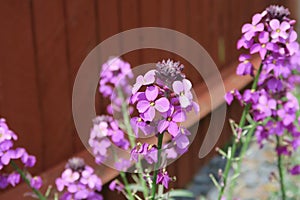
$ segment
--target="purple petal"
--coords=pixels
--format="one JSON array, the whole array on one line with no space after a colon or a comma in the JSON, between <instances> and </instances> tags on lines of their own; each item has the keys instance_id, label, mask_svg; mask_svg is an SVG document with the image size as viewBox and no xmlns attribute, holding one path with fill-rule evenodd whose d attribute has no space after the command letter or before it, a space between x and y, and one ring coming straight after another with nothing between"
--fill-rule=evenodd
<instances>
[{"instance_id":1,"label":"purple petal","mask_svg":"<svg viewBox=\"0 0 300 200\"><path fill-rule=\"evenodd\" d=\"M259 23L261 24L256 25L256 30L255 28L256 32L260 32L264 30L264 26L263 23Z\"/></svg>"},{"instance_id":2,"label":"purple petal","mask_svg":"<svg viewBox=\"0 0 300 200\"><path fill-rule=\"evenodd\" d=\"M188 97L184 96L181 96L179 97L180 105L184 108L188 107L191 103Z\"/></svg>"},{"instance_id":3,"label":"purple petal","mask_svg":"<svg viewBox=\"0 0 300 200\"><path fill-rule=\"evenodd\" d=\"M182 122L186 120L186 115L184 111L177 111L177 113L176 111L172 117L172 121L177 122Z\"/></svg>"},{"instance_id":4,"label":"purple petal","mask_svg":"<svg viewBox=\"0 0 300 200\"><path fill-rule=\"evenodd\" d=\"M182 82L180 81L175 81L172 86L173 88L174 93L179 94L184 91L184 87Z\"/></svg>"},{"instance_id":5,"label":"purple petal","mask_svg":"<svg viewBox=\"0 0 300 200\"><path fill-rule=\"evenodd\" d=\"M259 36L259 42L263 44L267 43L269 40L269 33L265 31L264 31L260 33Z\"/></svg>"},{"instance_id":6,"label":"purple petal","mask_svg":"<svg viewBox=\"0 0 300 200\"><path fill-rule=\"evenodd\" d=\"M297 40L297 32L295 31L291 31L289 38L289 42L293 42Z\"/></svg>"},{"instance_id":7,"label":"purple petal","mask_svg":"<svg viewBox=\"0 0 300 200\"><path fill-rule=\"evenodd\" d=\"M238 75L244 75L245 73L245 68L246 68L244 63L240 63L237 68L236 73Z\"/></svg>"},{"instance_id":8,"label":"purple petal","mask_svg":"<svg viewBox=\"0 0 300 200\"><path fill-rule=\"evenodd\" d=\"M158 131L159 133L163 133L163 131L165 131L168 126L169 126L170 122L166 120L161 120L160 122L159 120L158 127Z\"/></svg>"},{"instance_id":9,"label":"purple petal","mask_svg":"<svg viewBox=\"0 0 300 200\"><path fill-rule=\"evenodd\" d=\"M290 28L290 24L288 22L284 21L283 21L280 26L280 28L282 31L286 31L287 30Z\"/></svg>"},{"instance_id":10,"label":"purple petal","mask_svg":"<svg viewBox=\"0 0 300 200\"><path fill-rule=\"evenodd\" d=\"M176 137L179 131L179 127L178 127L177 123L171 121L168 128L168 132L174 137Z\"/></svg>"},{"instance_id":11,"label":"purple petal","mask_svg":"<svg viewBox=\"0 0 300 200\"><path fill-rule=\"evenodd\" d=\"M248 41L250 41L253 37L255 34L255 32L251 31L247 32L244 34L245 39Z\"/></svg>"},{"instance_id":12,"label":"purple petal","mask_svg":"<svg viewBox=\"0 0 300 200\"><path fill-rule=\"evenodd\" d=\"M158 94L158 92L159 92L157 87L155 86L148 86L145 92L146 96L146 97L149 101L153 101L157 98Z\"/></svg>"},{"instance_id":13,"label":"purple petal","mask_svg":"<svg viewBox=\"0 0 300 200\"><path fill-rule=\"evenodd\" d=\"M244 62L242 61L248 60L252 57L251 56L247 54L241 54L239 57L239 61Z\"/></svg>"},{"instance_id":14,"label":"purple petal","mask_svg":"<svg viewBox=\"0 0 300 200\"><path fill-rule=\"evenodd\" d=\"M155 101L155 106L156 110L158 110L160 112L164 112L168 111L170 107L170 103L168 99L164 97L161 98Z\"/></svg>"},{"instance_id":15,"label":"purple petal","mask_svg":"<svg viewBox=\"0 0 300 200\"><path fill-rule=\"evenodd\" d=\"M233 95L234 94L230 91L231 92L227 92L224 97L226 102L227 102L227 103L229 106L232 102L234 98Z\"/></svg>"},{"instance_id":16,"label":"purple petal","mask_svg":"<svg viewBox=\"0 0 300 200\"><path fill-rule=\"evenodd\" d=\"M252 54L256 53L260 51L262 47L260 46L262 45L257 43L253 45L250 49L250 53Z\"/></svg>"},{"instance_id":17,"label":"purple petal","mask_svg":"<svg viewBox=\"0 0 300 200\"><path fill-rule=\"evenodd\" d=\"M259 14L255 14L252 18L252 24L254 25L258 24L261 20L262 19L262 15L258 13Z\"/></svg>"},{"instance_id":18,"label":"purple petal","mask_svg":"<svg viewBox=\"0 0 300 200\"><path fill-rule=\"evenodd\" d=\"M136 82L133 86L132 90L132 94L134 94L141 88L143 81L143 77L140 75L139 75L136 80Z\"/></svg>"},{"instance_id":19,"label":"purple petal","mask_svg":"<svg viewBox=\"0 0 300 200\"><path fill-rule=\"evenodd\" d=\"M267 49L266 48L262 48L259 52L261 59L264 59L267 52Z\"/></svg>"},{"instance_id":20,"label":"purple petal","mask_svg":"<svg viewBox=\"0 0 300 200\"><path fill-rule=\"evenodd\" d=\"M243 25L242 29L242 33L248 32L248 31L252 29L253 25L248 23L244 25Z\"/></svg>"},{"instance_id":21,"label":"purple petal","mask_svg":"<svg viewBox=\"0 0 300 200\"><path fill-rule=\"evenodd\" d=\"M148 110L144 113L143 118L145 121L152 121L154 119L155 115L155 108L151 106L150 106Z\"/></svg>"},{"instance_id":22,"label":"purple petal","mask_svg":"<svg viewBox=\"0 0 300 200\"><path fill-rule=\"evenodd\" d=\"M183 149L187 148L190 143L188 137L184 135L180 135L180 136L176 138L176 144L178 148Z\"/></svg>"},{"instance_id":23,"label":"purple petal","mask_svg":"<svg viewBox=\"0 0 300 200\"><path fill-rule=\"evenodd\" d=\"M295 166L289 170L290 174L295 175L300 175L300 165L297 165Z\"/></svg>"},{"instance_id":24,"label":"purple petal","mask_svg":"<svg viewBox=\"0 0 300 200\"><path fill-rule=\"evenodd\" d=\"M276 31L276 28L277 30L280 26L280 24L279 20L275 19L272 19L270 22L270 27L273 28L271 29Z\"/></svg>"},{"instance_id":25,"label":"purple petal","mask_svg":"<svg viewBox=\"0 0 300 200\"><path fill-rule=\"evenodd\" d=\"M192 87L192 83L187 79L183 79L182 82L184 87L184 91L190 91Z\"/></svg>"},{"instance_id":26,"label":"purple petal","mask_svg":"<svg viewBox=\"0 0 300 200\"><path fill-rule=\"evenodd\" d=\"M140 113L144 113L150 106L150 102L146 100L142 100L137 103L137 108Z\"/></svg>"},{"instance_id":27,"label":"purple petal","mask_svg":"<svg viewBox=\"0 0 300 200\"><path fill-rule=\"evenodd\" d=\"M147 72L144 76L144 83L142 84L147 85L154 83L155 79L155 70L151 70Z\"/></svg>"}]
</instances>

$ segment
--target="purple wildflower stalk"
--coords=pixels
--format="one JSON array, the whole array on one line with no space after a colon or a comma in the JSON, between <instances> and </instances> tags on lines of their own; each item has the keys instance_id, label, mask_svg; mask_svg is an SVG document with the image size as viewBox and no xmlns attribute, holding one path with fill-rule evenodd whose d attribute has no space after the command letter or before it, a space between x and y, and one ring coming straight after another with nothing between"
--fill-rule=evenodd
<instances>
[{"instance_id":1,"label":"purple wildflower stalk","mask_svg":"<svg viewBox=\"0 0 300 200\"><path fill-rule=\"evenodd\" d=\"M10 161L11 166L19 173L21 177L32 191L35 193L40 200L46 200L46 197L36 188L32 185L30 180L29 180L25 174L14 161Z\"/></svg>"},{"instance_id":2,"label":"purple wildflower stalk","mask_svg":"<svg viewBox=\"0 0 300 200\"><path fill-rule=\"evenodd\" d=\"M264 12L253 15L252 23L245 24L242 28L243 37L238 41L238 50L242 47L249 50L250 55L241 55L239 60L241 61L237 68L237 74L242 76L247 75L253 76L254 69L252 64L249 60L252 54L259 53L262 62L253 84L252 90L246 90L242 95L237 89L226 94L225 99L229 105L235 97L241 105L245 105L244 111L241 119L238 128L246 132L247 137L243 139L242 149L237 162L238 166L235 170L235 176L239 173L241 161L252 137L253 129L247 129L244 126L246 122L246 114L253 118L248 123L255 129L255 133L257 140L261 147L265 141L275 135L276 148L278 160L278 168L280 179L282 200L286 199L284 184L284 176L282 162L282 156L286 155L290 156L300 145L299 140L299 132L294 122L296 121L296 112L300 110L296 97L291 93L294 89L295 85L299 81L296 75L299 71L299 64L297 61L299 53L299 45L297 41L297 34L294 29L295 20L289 18L289 11L281 6L270 6ZM227 161L224 173L224 178L218 199L220 200L223 195L229 170L233 161L237 144L240 142L239 137L233 144L227 156ZM230 198L236 181L234 179L230 187L229 198Z\"/></svg>"}]
</instances>

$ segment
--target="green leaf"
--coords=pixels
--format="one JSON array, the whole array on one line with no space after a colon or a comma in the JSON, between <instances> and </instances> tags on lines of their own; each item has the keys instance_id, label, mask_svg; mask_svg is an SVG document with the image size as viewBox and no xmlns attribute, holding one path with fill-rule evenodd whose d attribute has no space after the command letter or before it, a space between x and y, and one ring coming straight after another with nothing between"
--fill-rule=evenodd
<instances>
[{"instance_id":1,"label":"green leaf","mask_svg":"<svg viewBox=\"0 0 300 200\"><path fill-rule=\"evenodd\" d=\"M193 198L194 197L193 193L187 190L181 189L175 189L177 190L172 190L167 193L169 196L170 197L189 197Z\"/></svg>"},{"instance_id":2,"label":"green leaf","mask_svg":"<svg viewBox=\"0 0 300 200\"><path fill-rule=\"evenodd\" d=\"M137 191L143 191L143 189L142 185L136 184L129 184L128 187L130 190Z\"/></svg>"}]
</instances>

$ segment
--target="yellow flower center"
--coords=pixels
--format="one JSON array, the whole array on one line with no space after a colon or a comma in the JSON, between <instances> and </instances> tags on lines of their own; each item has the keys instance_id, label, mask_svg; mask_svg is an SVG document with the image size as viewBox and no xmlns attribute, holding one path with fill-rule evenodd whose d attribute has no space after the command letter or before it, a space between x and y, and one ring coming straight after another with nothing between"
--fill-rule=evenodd
<instances>
[{"instance_id":1,"label":"yellow flower center","mask_svg":"<svg viewBox=\"0 0 300 200\"><path fill-rule=\"evenodd\" d=\"M152 102L151 101L150 106L154 106L155 104L156 103Z\"/></svg>"},{"instance_id":2,"label":"yellow flower center","mask_svg":"<svg viewBox=\"0 0 300 200\"><path fill-rule=\"evenodd\" d=\"M278 29L276 31L277 33L281 33L279 32L282 30Z\"/></svg>"},{"instance_id":3,"label":"yellow flower center","mask_svg":"<svg viewBox=\"0 0 300 200\"><path fill-rule=\"evenodd\" d=\"M266 47L266 44L262 44L261 47L264 48Z\"/></svg>"}]
</instances>

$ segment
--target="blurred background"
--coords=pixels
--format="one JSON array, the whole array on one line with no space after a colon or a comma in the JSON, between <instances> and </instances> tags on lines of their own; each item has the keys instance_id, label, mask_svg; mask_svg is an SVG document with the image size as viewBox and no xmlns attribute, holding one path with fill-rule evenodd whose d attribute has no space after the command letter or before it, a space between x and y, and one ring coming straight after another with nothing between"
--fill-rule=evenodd
<instances>
[{"instance_id":1,"label":"blurred background","mask_svg":"<svg viewBox=\"0 0 300 200\"><path fill-rule=\"evenodd\" d=\"M139 27L163 27L173 29L188 35L200 43L210 54L221 71L237 60L237 56L240 52L236 50L236 41L241 35L240 30L243 23L250 22L253 14L261 11L270 4L279 4L287 6L296 18L296 0L249 0L245 1L233 0L108 0L0 0L0 9L0 117L6 118L9 125L19 136L17 145L26 147L29 152L37 156L38 163L32 172L40 173L51 168L84 149L77 135L72 118L71 103L72 88L76 74L83 60L92 49L102 41L113 35L126 30ZM134 66L169 58L181 61L187 68L184 72L191 77L194 85L200 84L202 79L193 73L193 67L182 58L167 52L150 49L132 51L122 57ZM193 177L193 172L205 163L205 159L196 163L188 160L195 160L203 135L196 138L192 147L191 154L182 157L173 165L173 172L179 176L182 171L182 163L191 163L190 168L194 169L177 183L178 188L183 186ZM99 114L104 110L103 99L96 94L97 103L96 107ZM204 130L209 121L209 115L207 119L203 119L200 125L199 131ZM221 136L221 140L228 140L228 135ZM120 41L120 50L122 47L122 41Z\"/></svg>"}]
</instances>

